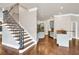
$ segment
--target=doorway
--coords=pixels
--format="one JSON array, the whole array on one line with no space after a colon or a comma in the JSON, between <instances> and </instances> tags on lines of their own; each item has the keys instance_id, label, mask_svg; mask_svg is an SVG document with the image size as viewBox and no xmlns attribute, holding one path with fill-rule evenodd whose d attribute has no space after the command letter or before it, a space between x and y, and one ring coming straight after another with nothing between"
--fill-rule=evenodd
<instances>
[{"instance_id":1,"label":"doorway","mask_svg":"<svg viewBox=\"0 0 79 59\"><path fill-rule=\"evenodd\" d=\"M54 37L54 21L50 21L50 30L48 34L50 37Z\"/></svg>"}]
</instances>

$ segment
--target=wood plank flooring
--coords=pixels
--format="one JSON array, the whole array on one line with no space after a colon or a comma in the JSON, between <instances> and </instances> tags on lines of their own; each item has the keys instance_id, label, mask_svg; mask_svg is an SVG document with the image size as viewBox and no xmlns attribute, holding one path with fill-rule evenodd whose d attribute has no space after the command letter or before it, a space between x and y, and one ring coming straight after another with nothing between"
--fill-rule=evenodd
<instances>
[{"instance_id":1,"label":"wood plank flooring","mask_svg":"<svg viewBox=\"0 0 79 59\"><path fill-rule=\"evenodd\" d=\"M50 36L45 36L45 38L39 40L37 44L38 45L36 45L32 48L29 50L27 50L29 51L24 54L27 55L79 55L79 47L76 46L68 48L66 47L59 47L57 43L56 45L56 40L52 38L48 37ZM4 48L2 48L1 42L0 44L0 54L3 55L11 55L7 52L6 51ZM15 53L14 54L15 56Z\"/></svg>"},{"instance_id":2,"label":"wood plank flooring","mask_svg":"<svg viewBox=\"0 0 79 59\"><path fill-rule=\"evenodd\" d=\"M29 52L29 56L30 54L33 55L79 55L79 47L75 47L77 46L69 48L65 47L59 47L57 43L56 45L55 39L51 38L47 36L45 36L45 38L39 40L38 44L31 50Z\"/></svg>"}]
</instances>

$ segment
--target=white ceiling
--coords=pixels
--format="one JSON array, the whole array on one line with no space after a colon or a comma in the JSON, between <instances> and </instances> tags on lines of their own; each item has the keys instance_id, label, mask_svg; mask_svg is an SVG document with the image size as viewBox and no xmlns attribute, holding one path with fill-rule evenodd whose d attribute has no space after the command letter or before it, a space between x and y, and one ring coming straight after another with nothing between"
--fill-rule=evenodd
<instances>
[{"instance_id":1,"label":"white ceiling","mask_svg":"<svg viewBox=\"0 0 79 59\"><path fill-rule=\"evenodd\" d=\"M37 7L38 9L38 20L46 20L50 18L51 16L59 14L61 12L63 14L69 14L70 13L79 14L79 4L77 3L21 3L21 5L23 5L25 7L29 9L30 8ZM10 6L14 4L8 3L10 4L4 3L5 4L1 3L3 4L0 3L0 7L5 7L3 8ZM63 6L63 7L62 11L61 8L60 10L61 6Z\"/></svg>"}]
</instances>

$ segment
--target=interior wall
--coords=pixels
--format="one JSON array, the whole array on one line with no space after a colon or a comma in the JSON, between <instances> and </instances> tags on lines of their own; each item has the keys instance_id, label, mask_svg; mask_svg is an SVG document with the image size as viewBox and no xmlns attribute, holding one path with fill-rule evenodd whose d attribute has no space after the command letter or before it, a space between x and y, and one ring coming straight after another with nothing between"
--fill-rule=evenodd
<instances>
[{"instance_id":1,"label":"interior wall","mask_svg":"<svg viewBox=\"0 0 79 59\"><path fill-rule=\"evenodd\" d=\"M71 17L69 16L60 16L53 18L55 19L54 28L55 26L55 31L58 30L62 30L71 31Z\"/></svg>"},{"instance_id":2,"label":"interior wall","mask_svg":"<svg viewBox=\"0 0 79 59\"><path fill-rule=\"evenodd\" d=\"M0 12L0 21L3 21L3 13L1 9Z\"/></svg>"},{"instance_id":3,"label":"interior wall","mask_svg":"<svg viewBox=\"0 0 79 59\"><path fill-rule=\"evenodd\" d=\"M77 27L77 33L76 31L77 35L78 38L79 33L78 35L79 31L78 32L79 28L79 16L73 15L66 15L64 16L58 16L54 18L55 20L54 26L55 28L55 33L57 29L58 30L66 30L67 32L67 34L57 34L57 43L61 46L69 47L69 40L71 40L73 38L72 33L72 22L77 22L78 26ZM64 39L63 40L63 38L64 38Z\"/></svg>"},{"instance_id":4,"label":"interior wall","mask_svg":"<svg viewBox=\"0 0 79 59\"><path fill-rule=\"evenodd\" d=\"M19 7L19 21L20 21L20 23L23 27L25 29L25 31L27 31L34 39L36 41L37 39L36 39L37 38L37 9L34 10L33 9L29 11L28 9L25 9L23 7ZM32 10L33 10L33 11Z\"/></svg>"},{"instance_id":5,"label":"interior wall","mask_svg":"<svg viewBox=\"0 0 79 59\"><path fill-rule=\"evenodd\" d=\"M14 48L19 49L19 45L13 37L9 31L6 26L3 25L2 30L3 28L2 33L2 44L6 46L8 46Z\"/></svg>"},{"instance_id":6,"label":"interior wall","mask_svg":"<svg viewBox=\"0 0 79 59\"><path fill-rule=\"evenodd\" d=\"M37 36L38 41L40 38L44 38L45 34L44 32L39 32L38 31ZM37 23L37 24L44 23L44 21L42 21L38 20ZM45 28L44 27L44 29L45 29Z\"/></svg>"},{"instance_id":7,"label":"interior wall","mask_svg":"<svg viewBox=\"0 0 79 59\"><path fill-rule=\"evenodd\" d=\"M39 20L38 19L37 24L44 23L44 32L41 32L37 33L38 40L40 38L44 38L46 34L47 35L48 35L48 31L50 31L50 21L53 21L53 19L49 19L45 21L41 21Z\"/></svg>"},{"instance_id":8,"label":"interior wall","mask_svg":"<svg viewBox=\"0 0 79 59\"><path fill-rule=\"evenodd\" d=\"M9 8L11 9L10 14L18 24L19 20L19 5L15 5Z\"/></svg>"},{"instance_id":9,"label":"interior wall","mask_svg":"<svg viewBox=\"0 0 79 59\"><path fill-rule=\"evenodd\" d=\"M71 16L73 22L77 22L77 38L79 38L79 16Z\"/></svg>"},{"instance_id":10,"label":"interior wall","mask_svg":"<svg viewBox=\"0 0 79 59\"><path fill-rule=\"evenodd\" d=\"M57 30L66 30L67 34L57 34L59 33L56 34L57 42L59 45L60 46L69 47L69 41L71 37L70 38L71 25L71 17L69 16L57 16L53 19L55 19L54 24L54 31L57 32Z\"/></svg>"}]
</instances>

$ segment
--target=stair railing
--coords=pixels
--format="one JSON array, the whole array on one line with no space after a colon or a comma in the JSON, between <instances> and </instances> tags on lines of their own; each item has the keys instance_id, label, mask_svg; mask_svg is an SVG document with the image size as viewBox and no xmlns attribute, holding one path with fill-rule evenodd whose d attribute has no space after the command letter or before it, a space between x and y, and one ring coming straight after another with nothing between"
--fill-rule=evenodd
<instances>
[{"instance_id":1,"label":"stair railing","mask_svg":"<svg viewBox=\"0 0 79 59\"><path fill-rule=\"evenodd\" d=\"M19 40L20 48L18 49L23 49L24 47L24 30L14 19L10 14L8 11L9 10L5 10L4 12L3 10L3 19L4 23L10 24L14 26L13 27L12 29L14 33L15 31L15 29L18 28L19 32L18 31L19 35Z\"/></svg>"}]
</instances>

